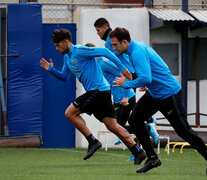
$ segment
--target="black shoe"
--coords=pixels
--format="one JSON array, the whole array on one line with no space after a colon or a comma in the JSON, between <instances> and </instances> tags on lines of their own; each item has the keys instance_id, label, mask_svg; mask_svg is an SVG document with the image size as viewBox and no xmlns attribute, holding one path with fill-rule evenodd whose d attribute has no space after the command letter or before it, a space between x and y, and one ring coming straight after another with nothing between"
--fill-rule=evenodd
<instances>
[{"instance_id":1,"label":"black shoe","mask_svg":"<svg viewBox=\"0 0 207 180\"><path fill-rule=\"evenodd\" d=\"M86 160L90 158L96 151L102 147L102 146L101 142L97 141L97 143L93 144L88 146L88 150L86 156L82 159Z\"/></svg>"},{"instance_id":2,"label":"black shoe","mask_svg":"<svg viewBox=\"0 0 207 180\"><path fill-rule=\"evenodd\" d=\"M142 150L138 153L140 154L135 155L134 161L134 165L138 165L142 163L141 162L146 158L146 153Z\"/></svg>"},{"instance_id":3,"label":"black shoe","mask_svg":"<svg viewBox=\"0 0 207 180\"><path fill-rule=\"evenodd\" d=\"M137 169L136 172L139 173L144 173L153 168L155 168L161 165L162 163L162 162L158 157L154 160L148 159L145 163L143 167Z\"/></svg>"}]
</instances>

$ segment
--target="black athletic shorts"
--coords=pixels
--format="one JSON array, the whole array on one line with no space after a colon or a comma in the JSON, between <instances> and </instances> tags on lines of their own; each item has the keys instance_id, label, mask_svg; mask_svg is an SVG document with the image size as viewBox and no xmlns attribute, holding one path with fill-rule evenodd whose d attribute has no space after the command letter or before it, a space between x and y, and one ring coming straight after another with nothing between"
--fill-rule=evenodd
<instances>
[{"instance_id":1,"label":"black athletic shorts","mask_svg":"<svg viewBox=\"0 0 207 180\"><path fill-rule=\"evenodd\" d=\"M89 115L93 114L98 120L102 122L102 119L105 117L110 117L115 118L115 112L112 103L111 96L111 92L109 91L104 91L92 90L94 91L89 91L80 96L73 101L73 105L77 108L83 113L87 113Z\"/></svg>"}]
</instances>

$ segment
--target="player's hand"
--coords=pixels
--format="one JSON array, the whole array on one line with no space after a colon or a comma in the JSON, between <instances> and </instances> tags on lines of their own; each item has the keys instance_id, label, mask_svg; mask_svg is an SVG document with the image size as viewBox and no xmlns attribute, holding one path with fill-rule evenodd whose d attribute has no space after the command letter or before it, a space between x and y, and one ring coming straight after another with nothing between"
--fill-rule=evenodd
<instances>
[{"instance_id":1,"label":"player's hand","mask_svg":"<svg viewBox=\"0 0 207 180\"><path fill-rule=\"evenodd\" d=\"M140 87L139 90L141 92L148 90L147 89L146 85L145 87Z\"/></svg>"},{"instance_id":2,"label":"player's hand","mask_svg":"<svg viewBox=\"0 0 207 180\"><path fill-rule=\"evenodd\" d=\"M127 70L129 69L125 69L122 73L124 76L125 77L130 80L132 80L132 74Z\"/></svg>"},{"instance_id":3,"label":"player's hand","mask_svg":"<svg viewBox=\"0 0 207 180\"><path fill-rule=\"evenodd\" d=\"M48 62L43 58L40 60L40 64L42 68L43 67L47 72L51 64L51 67L55 66L54 65L52 59L50 59L50 63Z\"/></svg>"},{"instance_id":4,"label":"player's hand","mask_svg":"<svg viewBox=\"0 0 207 180\"><path fill-rule=\"evenodd\" d=\"M130 100L128 98L124 97L121 102L120 104L124 106L130 105L129 104L128 100Z\"/></svg>"},{"instance_id":5,"label":"player's hand","mask_svg":"<svg viewBox=\"0 0 207 180\"><path fill-rule=\"evenodd\" d=\"M115 85L112 86L117 87L118 86L119 87L123 87L124 82L128 81L127 80L122 74L121 72L121 77L116 77L116 79L114 81Z\"/></svg>"}]
</instances>

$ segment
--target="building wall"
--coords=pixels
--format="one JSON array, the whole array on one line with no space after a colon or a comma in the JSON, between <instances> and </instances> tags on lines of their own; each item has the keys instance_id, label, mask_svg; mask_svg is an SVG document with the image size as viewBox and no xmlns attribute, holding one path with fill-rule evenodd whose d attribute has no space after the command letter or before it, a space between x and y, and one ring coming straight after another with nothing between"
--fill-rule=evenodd
<instances>
[{"instance_id":1,"label":"building wall","mask_svg":"<svg viewBox=\"0 0 207 180\"><path fill-rule=\"evenodd\" d=\"M152 47L152 44L157 43L161 43L159 44L166 43L178 43L179 45L179 74L182 74L180 73L181 71L181 35L178 31L177 33L173 24L166 24L166 25L160 28L155 29L150 31L150 44ZM158 129L163 130L163 129L170 130L173 128L169 127L159 127L158 125ZM164 116L159 112L154 115L156 116L154 117L159 118ZM175 76L178 81L181 82L181 76L179 75L177 76ZM161 123L169 124L167 120L160 120ZM158 122L159 124L159 121Z\"/></svg>"},{"instance_id":2,"label":"building wall","mask_svg":"<svg viewBox=\"0 0 207 180\"><path fill-rule=\"evenodd\" d=\"M206 93L207 91L207 80L200 80L200 113L207 114L207 103L206 105L207 99ZM195 112L195 94L196 82L194 81L189 81L188 84L188 102L189 112ZM198 36L198 37L203 38L207 38L207 27L203 28L201 28L194 30L189 31L189 38L194 38ZM201 116L201 124L203 125L207 125L207 117L203 116ZM192 121L193 121L194 116L188 119ZM206 49L207 51L207 46Z\"/></svg>"},{"instance_id":3,"label":"building wall","mask_svg":"<svg viewBox=\"0 0 207 180\"><path fill-rule=\"evenodd\" d=\"M181 84L181 33L177 31L173 23L169 23L171 24L166 24L162 27L154 30L151 30L150 35L150 44L157 43L178 43L179 45L179 75L175 77ZM195 113L196 111L196 85L195 81L188 81L188 112L186 113ZM207 114L206 106L207 98L206 94L207 86L207 80L201 80L200 83L200 113L202 113ZM203 28L191 31L189 29L189 38L193 38L197 36L201 38L206 38L207 36L207 28ZM188 120L191 125L195 125L195 116L188 116ZM158 122L158 130L172 130L172 128L171 127L167 127L159 126L159 120ZM201 116L201 125L206 125L207 123L206 118L205 116ZM197 131L206 131L207 129L205 128L193 128ZM161 113L157 113L155 116L158 118L163 117ZM168 123L168 121L166 120L161 120L160 123Z\"/></svg>"}]
</instances>

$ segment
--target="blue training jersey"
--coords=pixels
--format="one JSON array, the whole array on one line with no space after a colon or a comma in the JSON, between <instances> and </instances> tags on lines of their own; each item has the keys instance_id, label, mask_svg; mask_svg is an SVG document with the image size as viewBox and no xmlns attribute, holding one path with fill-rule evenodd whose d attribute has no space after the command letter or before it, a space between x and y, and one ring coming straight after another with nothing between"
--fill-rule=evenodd
<instances>
[{"instance_id":1,"label":"blue training jersey","mask_svg":"<svg viewBox=\"0 0 207 180\"><path fill-rule=\"evenodd\" d=\"M132 81L128 81L124 83L124 88L137 88L147 86L149 92L153 98L159 99L163 99L168 97L176 93L181 90L181 86L172 74L169 69L165 62L162 59L152 48L143 42L139 41L131 41L128 48L126 53L130 56L130 60L138 76L138 78Z\"/></svg>"},{"instance_id":2,"label":"blue training jersey","mask_svg":"<svg viewBox=\"0 0 207 180\"><path fill-rule=\"evenodd\" d=\"M136 95L133 90L134 89L126 89L119 87L113 87L115 78L118 77L120 77L120 73L119 73L118 69L114 63L107 59L103 57L99 57L97 60L103 72L104 76L109 83L111 87L111 92L113 97L114 103L121 103L121 102L124 97L129 99Z\"/></svg>"},{"instance_id":3,"label":"blue training jersey","mask_svg":"<svg viewBox=\"0 0 207 180\"><path fill-rule=\"evenodd\" d=\"M117 56L120 60L126 67L129 71L129 72L133 73L135 72L134 68L130 62L129 60L129 56L128 55L124 53L120 55L117 51L113 50L113 45L112 47L111 41L109 37L110 36L108 36L105 42L105 47L107 48Z\"/></svg>"},{"instance_id":4,"label":"blue training jersey","mask_svg":"<svg viewBox=\"0 0 207 180\"><path fill-rule=\"evenodd\" d=\"M64 63L61 72L56 70L55 68L50 68L49 71L52 74L56 77L61 80L66 80L69 73L70 72L72 72L83 85L84 89L87 91L96 90L103 91L111 89L109 84L104 77L102 71L95 58L95 57L102 56L109 58L119 67L120 72L121 72L127 68L119 61L119 60L115 55L105 48L101 48L89 47L77 45L72 45L69 54L65 54L64 57Z\"/></svg>"}]
</instances>

